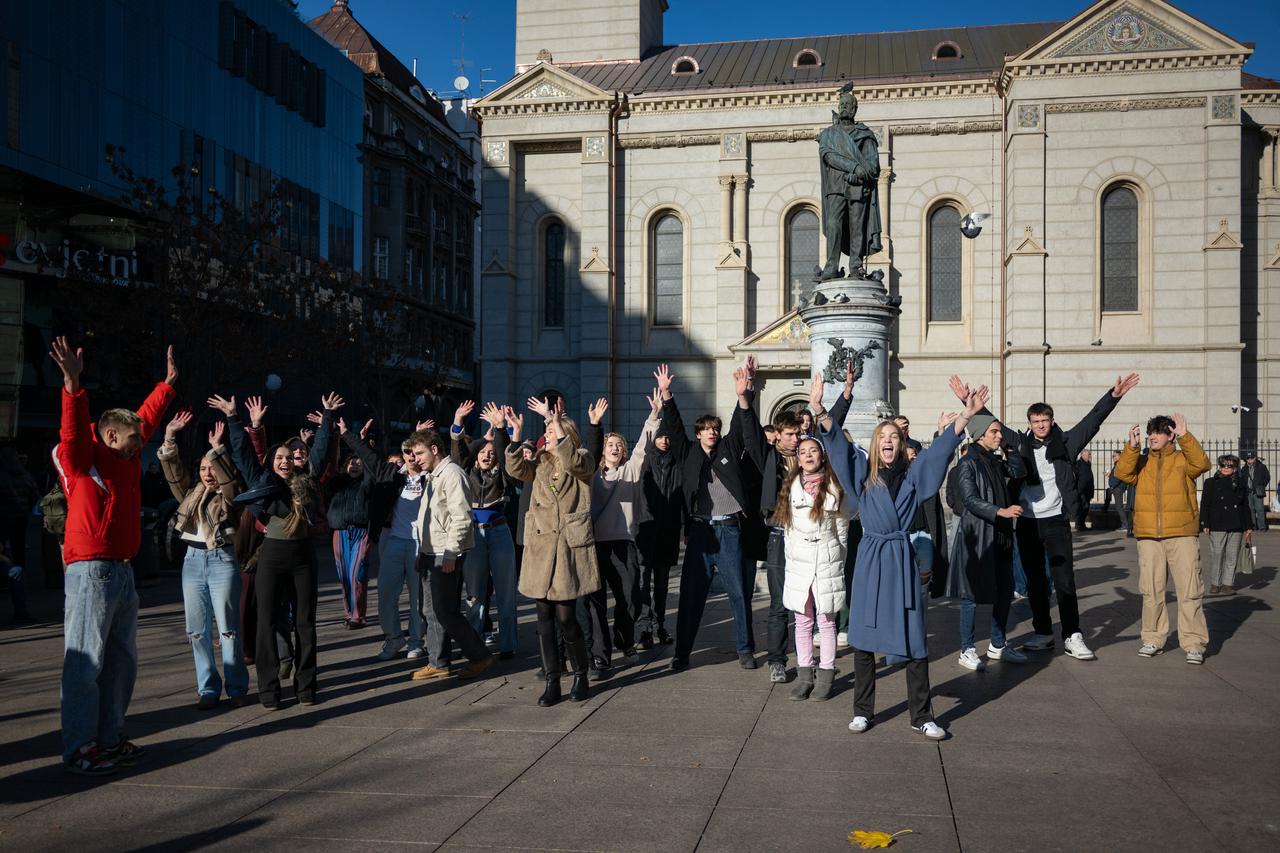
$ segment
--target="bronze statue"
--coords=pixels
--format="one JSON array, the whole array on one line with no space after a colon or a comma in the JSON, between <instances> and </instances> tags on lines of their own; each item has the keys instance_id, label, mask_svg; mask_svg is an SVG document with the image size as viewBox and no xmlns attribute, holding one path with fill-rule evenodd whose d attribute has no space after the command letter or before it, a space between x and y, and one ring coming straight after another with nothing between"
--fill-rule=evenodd
<instances>
[{"instance_id":1,"label":"bronze statue","mask_svg":"<svg viewBox=\"0 0 1280 853\"><path fill-rule=\"evenodd\" d=\"M879 280L882 275L867 276L864 264L865 258L881 250L881 222L878 199L879 157L875 135L865 124L856 121L857 100L852 91L846 90L840 94L837 112L833 114L833 124L818 135L823 195L823 228L828 250L826 265L815 275L815 281L825 281L842 277L843 273L839 265L841 254L849 255L854 278Z\"/></svg>"}]
</instances>

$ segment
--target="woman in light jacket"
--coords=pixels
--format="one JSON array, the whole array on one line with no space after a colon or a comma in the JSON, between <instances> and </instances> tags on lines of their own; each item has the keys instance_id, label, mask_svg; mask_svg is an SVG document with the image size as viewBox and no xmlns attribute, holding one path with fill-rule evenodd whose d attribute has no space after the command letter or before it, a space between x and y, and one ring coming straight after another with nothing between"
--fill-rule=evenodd
<instances>
[{"instance_id":1,"label":"woman in light jacket","mask_svg":"<svg viewBox=\"0 0 1280 853\"><path fill-rule=\"evenodd\" d=\"M801 439L796 452L797 465L787 474L778 492L787 498L779 501L771 523L784 531L785 563L783 605L794 613L797 651L797 681L790 698L794 700L826 700L830 696L835 673L837 618L846 594L844 576L850 513L844 490L827 459L823 445L816 438ZM813 631L815 615L820 635L820 660L816 675L813 666Z\"/></svg>"},{"instance_id":2,"label":"woman in light jacket","mask_svg":"<svg viewBox=\"0 0 1280 853\"><path fill-rule=\"evenodd\" d=\"M606 433L598 468L591 481L591 506L596 553L602 583L600 589L586 598L587 609L591 620L592 656L594 666L602 672L607 672L615 644L629 664L638 663L634 633L640 609L640 563L636 540L640 521L645 513L644 480L646 453L659 425L662 399L655 388L653 396L646 399L651 409L633 451L629 453L626 438L617 432ZM613 628L609 627L606 584L614 595ZM599 402L594 410L603 415Z\"/></svg>"},{"instance_id":3,"label":"woman in light jacket","mask_svg":"<svg viewBox=\"0 0 1280 853\"><path fill-rule=\"evenodd\" d=\"M571 701L582 701L589 697L587 670L590 663L583 634L576 616L576 598L596 592L601 586L592 528L590 481L595 472L594 460L583 447L575 423L545 401L529 398L528 408L546 421L545 444L532 461L525 459L519 446L524 418L507 409L506 420L513 427L511 444L506 451L506 470L517 479L531 484L532 497L524 526L524 552L519 585L520 593L535 600L538 615L537 630L546 686L537 704L544 707L556 704L561 697L555 627L558 622L576 672L570 697Z\"/></svg>"},{"instance_id":4,"label":"woman in light jacket","mask_svg":"<svg viewBox=\"0 0 1280 853\"><path fill-rule=\"evenodd\" d=\"M194 417L190 411L179 412L166 427L163 445L157 455L169 487L179 503L174 527L187 547L182 570L185 623L194 656L200 710L216 709L224 687L234 707L246 705L250 677L244 660L239 613L241 577L234 549L240 511L233 501L238 491L233 464L223 443L224 423L218 422L209 434L210 450L201 458L198 481L193 485L176 443L176 436ZM214 657L212 631L215 620L221 641L224 674L220 679Z\"/></svg>"}]
</instances>

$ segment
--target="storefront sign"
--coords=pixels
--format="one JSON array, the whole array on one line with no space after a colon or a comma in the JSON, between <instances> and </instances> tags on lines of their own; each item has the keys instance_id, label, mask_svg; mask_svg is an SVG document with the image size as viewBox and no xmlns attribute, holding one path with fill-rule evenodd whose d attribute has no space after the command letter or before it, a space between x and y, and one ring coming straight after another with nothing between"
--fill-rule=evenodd
<instances>
[{"instance_id":1,"label":"storefront sign","mask_svg":"<svg viewBox=\"0 0 1280 853\"><path fill-rule=\"evenodd\" d=\"M75 245L68 239L52 244L29 238L18 241L8 235L0 235L0 271L33 272L64 278L70 272L74 275L83 275L87 278L103 277L120 286L128 285L138 274L137 251L109 251L102 247L92 249Z\"/></svg>"}]
</instances>

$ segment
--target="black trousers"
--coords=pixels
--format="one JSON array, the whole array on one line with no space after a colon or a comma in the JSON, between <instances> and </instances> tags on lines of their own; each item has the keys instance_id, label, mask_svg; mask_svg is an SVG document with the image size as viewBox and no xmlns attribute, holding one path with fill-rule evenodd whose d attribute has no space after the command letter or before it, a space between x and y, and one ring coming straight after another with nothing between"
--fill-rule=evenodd
<instances>
[{"instance_id":1,"label":"black trousers","mask_svg":"<svg viewBox=\"0 0 1280 853\"><path fill-rule=\"evenodd\" d=\"M625 653L635 646L635 625L640 613L640 577L638 549L632 540L616 540L596 543L599 571L602 583L600 589L583 597L590 622L590 634L591 656L609 663L614 647ZM610 591L614 598L612 632L609 625L608 597Z\"/></svg>"},{"instance_id":2,"label":"black trousers","mask_svg":"<svg viewBox=\"0 0 1280 853\"><path fill-rule=\"evenodd\" d=\"M1130 511L1126 501L1128 489L1125 485L1109 488L1104 497L1104 515L1108 510L1110 502L1114 497L1116 506L1121 522L1121 527L1127 530L1132 530Z\"/></svg>"},{"instance_id":3,"label":"black trousers","mask_svg":"<svg viewBox=\"0 0 1280 853\"><path fill-rule=\"evenodd\" d=\"M429 660L447 666L451 660L451 639L469 660L475 662L489 657L484 641L460 612L460 606L466 554L456 556L453 571L446 573L442 570L444 556L420 554L417 563L418 581L421 585L423 611L433 615L440 630L428 632L424 642L435 647L427 649Z\"/></svg>"},{"instance_id":4,"label":"black trousers","mask_svg":"<svg viewBox=\"0 0 1280 853\"><path fill-rule=\"evenodd\" d=\"M1047 559L1057 597L1061 626L1064 639L1079 631L1079 612L1073 565L1073 550L1070 525L1066 516L1061 515L1048 518L1020 518L1015 526L1020 557L1027 580L1028 599L1032 610L1034 632L1043 635L1053 635L1047 578L1043 568Z\"/></svg>"},{"instance_id":5,"label":"black trousers","mask_svg":"<svg viewBox=\"0 0 1280 853\"><path fill-rule=\"evenodd\" d=\"M909 660L905 665L906 671L908 702L912 725L918 727L933 720L933 712L930 697L930 685L927 659ZM854 715L872 720L874 716L876 681L874 653L854 649Z\"/></svg>"},{"instance_id":6,"label":"black trousers","mask_svg":"<svg viewBox=\"0 0 1280 853\"><path fill-rule=\"evenodd\" d=\"M785 583L785 538L782 529L770 528L765 564L770 601L767 622L767 660L769 664L779 663L785 666L788 659L788 638L791 634L792 616L783 603Z\"/></svg>"},{"instance_id":7,"label":"black trousers","mask_svg":"<svg viewBox=\"0 0 1280 853\"><path fill-rule=\"evenodd\" d=\"M295 625L298 641L294 663L298 693L315 692L317 663L316 652L317 567L314 549L309 538L287 540L266 538L261 547L255 581L257 599L256 668L259 698L278 698L281 690L279 675L279 657L276 641L277 634L288 634L287 607L281 607L291 585L296 595Z\"/></svg>"}]
</instances>

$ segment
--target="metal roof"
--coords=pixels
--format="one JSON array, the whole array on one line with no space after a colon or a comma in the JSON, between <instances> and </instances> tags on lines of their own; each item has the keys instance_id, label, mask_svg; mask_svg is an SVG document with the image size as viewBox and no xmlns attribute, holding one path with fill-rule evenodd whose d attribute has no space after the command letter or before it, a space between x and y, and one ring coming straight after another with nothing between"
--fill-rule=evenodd
<instances>
[{"instance_id":1,"label":"metal roof","mask_svg":"<svg viewBox=\"0 0 1280 853\"><path fill-rule=\"evenodd\" d=\"M872 84L902 80L971 78L990 75L1002 68L1006 57L1020 53L1062 25L1060 21L893 32L770 39L665 46L638 62L558 64L560 68L606 91L618 91L633 95L674 92L769 88L779 86L829 86L850 82ZM960 49L959 59L933 59L936 46L953 41ZM816 51L821 59L821 65L795 67L795 57L806 48ZM695 60L699 72L683 75L672 74L673 64L685 56Z\"/></svg>"}]
</instances>

